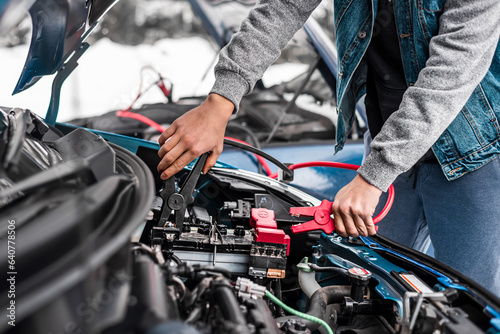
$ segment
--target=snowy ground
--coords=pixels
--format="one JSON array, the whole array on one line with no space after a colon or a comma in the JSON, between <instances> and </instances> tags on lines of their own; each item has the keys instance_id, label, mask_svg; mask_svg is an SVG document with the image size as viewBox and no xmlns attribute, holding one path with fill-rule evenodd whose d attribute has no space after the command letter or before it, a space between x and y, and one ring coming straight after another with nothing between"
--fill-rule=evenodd
<instances>
[{"instance_id":1,"label":"snowy ground","mask_svg":"<svg viewBox=\"0 0 500 334\"><path fill-rule=\"evenodd\" d=\"M151 66L174 83L174 100L184 96L203 95L207 94L214 81L213 69L216 53L212 43L200 37L191 37L180 39L163 39L152 45L129 46L114 43L107 39L101 39L91 46L79 61L79 65L63 85L58 121L63 121L83 116L98 115L108 111L127 107L137 94L139 89L141 68ZM28 51L27 44L11 48L0 48L0 72L2 76L0 83L0 106L28 108L44 117L48 106L53 76L43 78L31 88L14 96L11 95L21 73ZM307 65L299 64L283 64L271 67L264 79L267 85L291 79L306 69ZM159 90L153 87L140 99L138 104L160 102L166 99ZM158 78L152 71L144 71L143 87L147 87Z\"/></svg>"}]
</instances>

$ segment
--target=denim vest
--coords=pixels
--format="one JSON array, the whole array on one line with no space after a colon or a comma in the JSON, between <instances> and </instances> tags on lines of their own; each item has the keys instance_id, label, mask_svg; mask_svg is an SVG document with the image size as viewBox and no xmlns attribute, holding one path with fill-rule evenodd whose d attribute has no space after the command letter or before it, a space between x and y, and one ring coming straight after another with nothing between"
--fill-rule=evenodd
<instances>
[{"instance_id":1,"label":"denim vest","mask_svg":"<svg viewBox=\"0 0 500 334\"><path fill-rule=\"evenodd\" d=\"M432 147L435 154L448 180L452 180L478 168L496 157L500 152L500 126L498 120L500 116L500 46L497 47L493 61L487 74L476 88L463 109ZM338 120L336 152L342 149L354 119L356 101L365 93L366 67L363 57L370 41L377 9L377 0L334 0L334 8L338 55L338 79L337 84ZM429 40L438 33L438 22L446 0L406 0L395 6L395 20L399 32L409 32L400 34L399 40L403 64L408 86L413 85L429 56Z\"/></svg>"}]
</instances>

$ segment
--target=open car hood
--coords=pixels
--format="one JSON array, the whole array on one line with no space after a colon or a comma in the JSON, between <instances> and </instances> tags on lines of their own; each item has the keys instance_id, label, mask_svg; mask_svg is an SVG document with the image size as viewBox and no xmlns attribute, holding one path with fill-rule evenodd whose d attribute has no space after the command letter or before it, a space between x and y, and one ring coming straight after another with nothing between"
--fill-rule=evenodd
<instances>
[{"instance_id":1,"label":"open car hood","mask_svg":"<svg viewBox=\"0 0 500 334\"><path fill-rule=\"evenodd\" d=\"M110 9L118 0L27 0L23 1L9 0L4 2L0 10L2 21L8 20L5 24L5 29L20 16L24 10L28 9L32 20L33 31L28 55L20 77L14 90L13 95L30 87L45 75L54 74L71 54L78 49L83 41L92 30L96 23L108 9ZM14 18L9 14L14 13Z\"/></svg>"}]
</instances>

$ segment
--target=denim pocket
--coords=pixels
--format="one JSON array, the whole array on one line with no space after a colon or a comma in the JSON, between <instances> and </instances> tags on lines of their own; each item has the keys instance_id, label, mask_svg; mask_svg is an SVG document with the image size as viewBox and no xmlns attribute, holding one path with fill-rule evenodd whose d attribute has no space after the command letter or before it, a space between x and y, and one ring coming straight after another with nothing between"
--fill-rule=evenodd
<instances>
[{"instance_id":1,"label":"denim pocket","mask_svg":"<svg viewBox=\"0 0 500 334\"><path fill-rule=\"evenodd\" d=\"M482 89L480 84L474 91L464 107L459 114L446 130L450 137L455 155L462 157L477 153L481 150L491 145L499 140L499 128L498 121L494 114Z\"/></svg>"},{"instance_id":2,"label":"denim pocket","mask_svg":"<svg viewBox=\"0 0 500 334\"><path fill-rule=\"evenodd\" d=\"M444 5L446 0L415 0L416 5L418 12L418 17L420 26L428 44L432 37L438 34L439 28L439 19L443 11Z\"/></svg>"}]
</instances>

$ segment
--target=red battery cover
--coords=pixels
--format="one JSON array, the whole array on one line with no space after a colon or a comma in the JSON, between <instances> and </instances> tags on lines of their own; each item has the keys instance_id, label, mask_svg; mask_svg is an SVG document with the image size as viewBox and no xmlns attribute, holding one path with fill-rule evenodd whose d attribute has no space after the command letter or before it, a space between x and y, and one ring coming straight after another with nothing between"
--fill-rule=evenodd
<instances>
[{"instance_id":1,"label":"red battery cover","mask_svg":"<svg viewBox=\"0 0 500 334\"><path fill-rule=\"evenodd\" d=\"M255 228L256 241L258 242L278 244L287 245L287 255L289 255L290 243L290 237L282 230L277 228L277 224L275 220L275 216L274 211L263 208L255 208L251 210L250 225Z\"/></svg>"}]
</instances>

